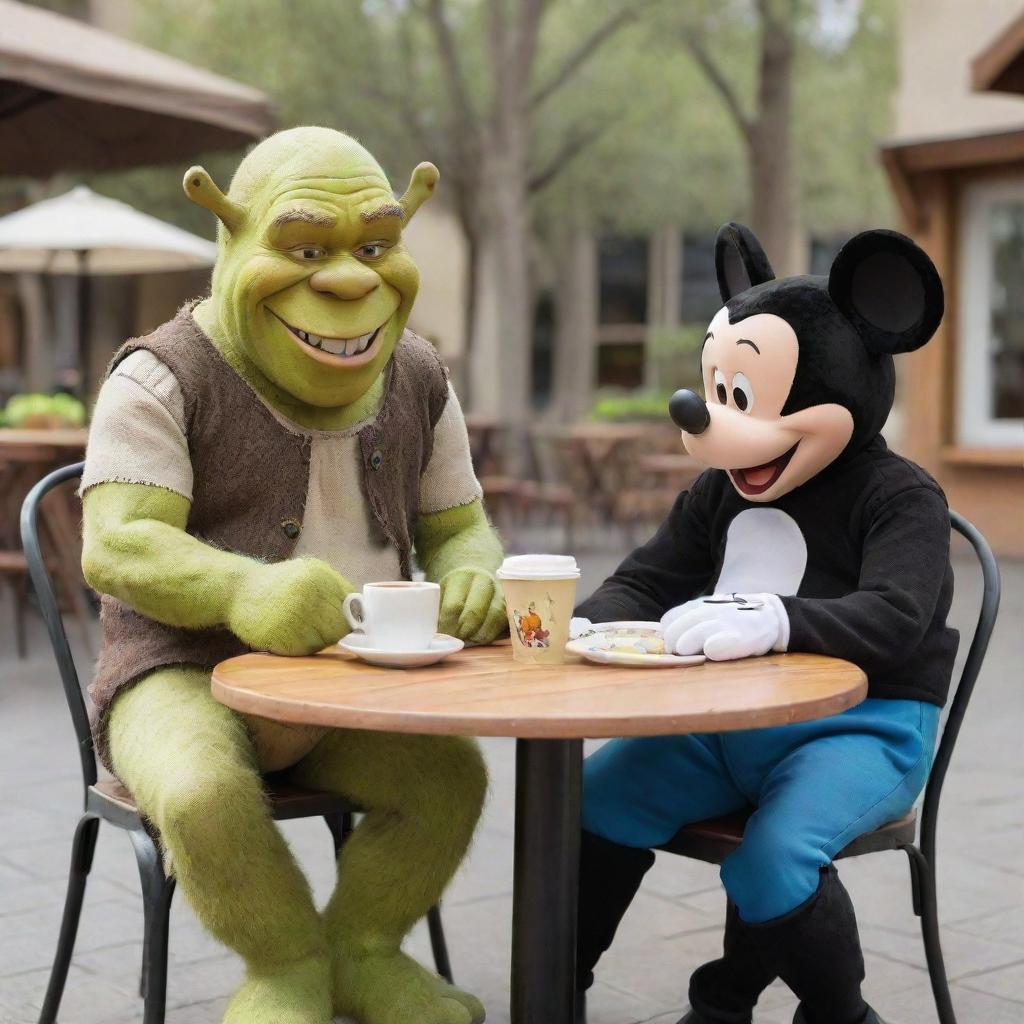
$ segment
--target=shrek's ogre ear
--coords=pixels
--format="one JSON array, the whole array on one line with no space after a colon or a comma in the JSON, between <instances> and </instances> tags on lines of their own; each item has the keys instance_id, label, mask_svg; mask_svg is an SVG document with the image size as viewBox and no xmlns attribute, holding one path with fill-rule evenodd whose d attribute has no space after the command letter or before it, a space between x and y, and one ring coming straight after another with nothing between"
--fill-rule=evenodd
<instances>
[{"instance_id":1,"label":"shrek's ogre ear","mask_svg":"<svg viewBox=\"0 0 1024 1024\"><path fill-rule=\"evenodd\" d=\"M183 189L190 200L214 213L231 233L235 233L244 220L245 212L240 205L230 200L219 188L205 169L200 166L192 166L184 176Z\"/></svg>"},{"instance_id":2,"label":"shrek's ogre ear","mask_svg":"<svg viewBox=\"0 0 1024 1024\"><path fill-rule=\"evenodd\" d=\"M422 204L433 194L440 177L437 167L428 162L423 162L416 167L412 175L409 186L399 201L405 212L405 222L408 223Z\"/></svg>"},{"instance_id":3,"label":"shrek's ogre ear","mask_svg":"<svg viewBox=\"0 0 1024 1024\"><path fill-rule=\"evenodd\" d=\"M857 330L868 350L876 354L909 352L921 347L931 338L942 318L944 307L944 294L940 277L930 258L909 238L897 232L879 229L862 232L847 242L836 256L829 273L828 291L835 304Z\"/></svg>"},{"instance_id":4,"label":"shrek's ogre ear","mask_svg":"<svg viewBox=\"0 0 1024 1024\"><path fill-rule=\"evenodd\" d=\"M717 235L715 246L715 261L717 278L722 301L727 302L734 296L753 286L774 279L775 274L763 249L754 234L745 226L734 222L729 222L721 227Z\"/></svg>"}]
</instances>

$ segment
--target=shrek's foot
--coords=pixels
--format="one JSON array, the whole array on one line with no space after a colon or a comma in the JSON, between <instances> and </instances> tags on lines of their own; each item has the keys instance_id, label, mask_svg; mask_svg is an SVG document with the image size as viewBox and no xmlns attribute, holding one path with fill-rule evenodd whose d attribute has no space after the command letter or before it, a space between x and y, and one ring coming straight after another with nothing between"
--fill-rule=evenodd
<instances>
[{"instance_id":1,"label":"shrek's foot","mask_svg":"<svg viewBox=\"0 0 1024 1024\"><path fill-rule=\"evenodd\" d=\"M265 973L250 972L246 980L230 999L224 1018L224 1024L329 1024L333 1020L330 967L327 958L306 959Z\"/></svg>"},{"instance_id":2,"label":"shrek's foot","mask_svg":"<svg viewBox=\"0 0 1024 1024\"><path fill-rule=\"evenodd\" d=\"M334 966L334 1007L336 1012L350 1017L361 1024L468 1024L479 1024L485 1020L485 1009L475 997L452 986L401 952L390 954L337 954Z\"/></svg>"}]
</instances>

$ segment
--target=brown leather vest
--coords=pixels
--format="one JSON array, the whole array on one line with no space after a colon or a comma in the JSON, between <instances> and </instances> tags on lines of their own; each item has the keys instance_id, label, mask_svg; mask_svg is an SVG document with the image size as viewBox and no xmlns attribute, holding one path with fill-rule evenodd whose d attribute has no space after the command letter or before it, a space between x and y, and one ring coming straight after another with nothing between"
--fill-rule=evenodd
<instances>
[{"instance_id":1,"label":"brown leather vest","mask_svg":"<svg viewBox=\"0 0 1024 1024\"><path fill-rule=\"evenodd\" d=\"M272 563L290 558L301 530L309 477L310 439L287 430L226 361L193 319L189 305L147 337L129 340L115 355L110 369L136 349L148 349L171 369L183 392L186 433L193 472L193 499L186 531L210 545ZM421 476L432 453L434 428L447 401L447 373L433 346L408 330L400 340L388 368L383 398L375 420L359 432L365 497L383 534L399 551L404 576L410 573ZM222 660L250 649L225 628L189 630L158 623L108 595L102 596L103 641L95 679L90 691L95 706L94 725L98 754L109 767L105 722L112 700L121 689L159 667L186 663L209 669Z\"/></svg>"}]
</instances>

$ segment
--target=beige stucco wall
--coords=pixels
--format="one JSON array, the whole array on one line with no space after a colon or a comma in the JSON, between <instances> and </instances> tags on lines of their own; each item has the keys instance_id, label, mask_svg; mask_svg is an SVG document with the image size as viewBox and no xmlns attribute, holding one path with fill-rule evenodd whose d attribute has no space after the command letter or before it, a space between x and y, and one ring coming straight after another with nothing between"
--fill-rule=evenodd
<instances>
[{"instance_id":1,"label":"beige stucco wall","mask_svg":"<svg viewBox=\"0 0 1024 1024\"><path fill-rule=\"evenodd\" d=\"M900 141L987 133L1024 126L1024 106L1018 97L993 93L975 93L970 87L970 61L994 40L1022 12L1022 0L904 0L901 31L901 80L896 99L896 138Z\"/></svg>"},{"instance_id":2,"label":"beige stucco wall","mask_svg":"<svg viewBox=\"0 0 1024 1024\"><path fill-rule=\"evenodd\" d=\"M405 241L419 268L421 279L420 289L410 320L410 328L429 339L439 348L443 358L453 364L458 363L465 346L464 302L466 283L466 243L455 216L441 204L432 202L419 210L404 232Z\"/></svg>"}]
</instances>

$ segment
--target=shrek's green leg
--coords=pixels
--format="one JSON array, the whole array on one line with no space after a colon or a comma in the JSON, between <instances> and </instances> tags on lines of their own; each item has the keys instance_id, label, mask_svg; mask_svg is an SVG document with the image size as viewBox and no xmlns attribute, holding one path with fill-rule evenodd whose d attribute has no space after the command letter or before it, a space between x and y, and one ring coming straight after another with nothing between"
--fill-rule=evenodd
<instances>
[{"instance_id":1,"label":"shrek's green leg","mask_svg":"<svg viewBox=\"0 0 1024 1024\"><path fill-rule=\"evenodd\" d=\"M324 913L334 967L335 1010L366 1024L465 1024L484 1020L483 1007L475 997L452 987L399 951L407 931L437 902L467 851L486 793L486 771L477 744L465 738L403 735L346 730L330 732L290 773L299 783L345 794L368 812L344 846L338 865L339 883Z\"/></svg>"},{"instance_id":2,"label":"shrek's green leg","mask_svg":"<svg viewBox=\"0 0 1024 1024\"><path fill-rule=\"evenodd\" d=\"M241 955L247 966L247 979L230 1002L224 1019L231 1024L326 1024L331 1020L330 973L321 922L312 903L309 887L267 811L254 751L242 720L210 696L209 675L191 667L157 670L117 698L111 711L110 736L113 766L134 795L142 812L158 827L179 886L206 928L218 939Z\"/></svg>"}]
</instances>

